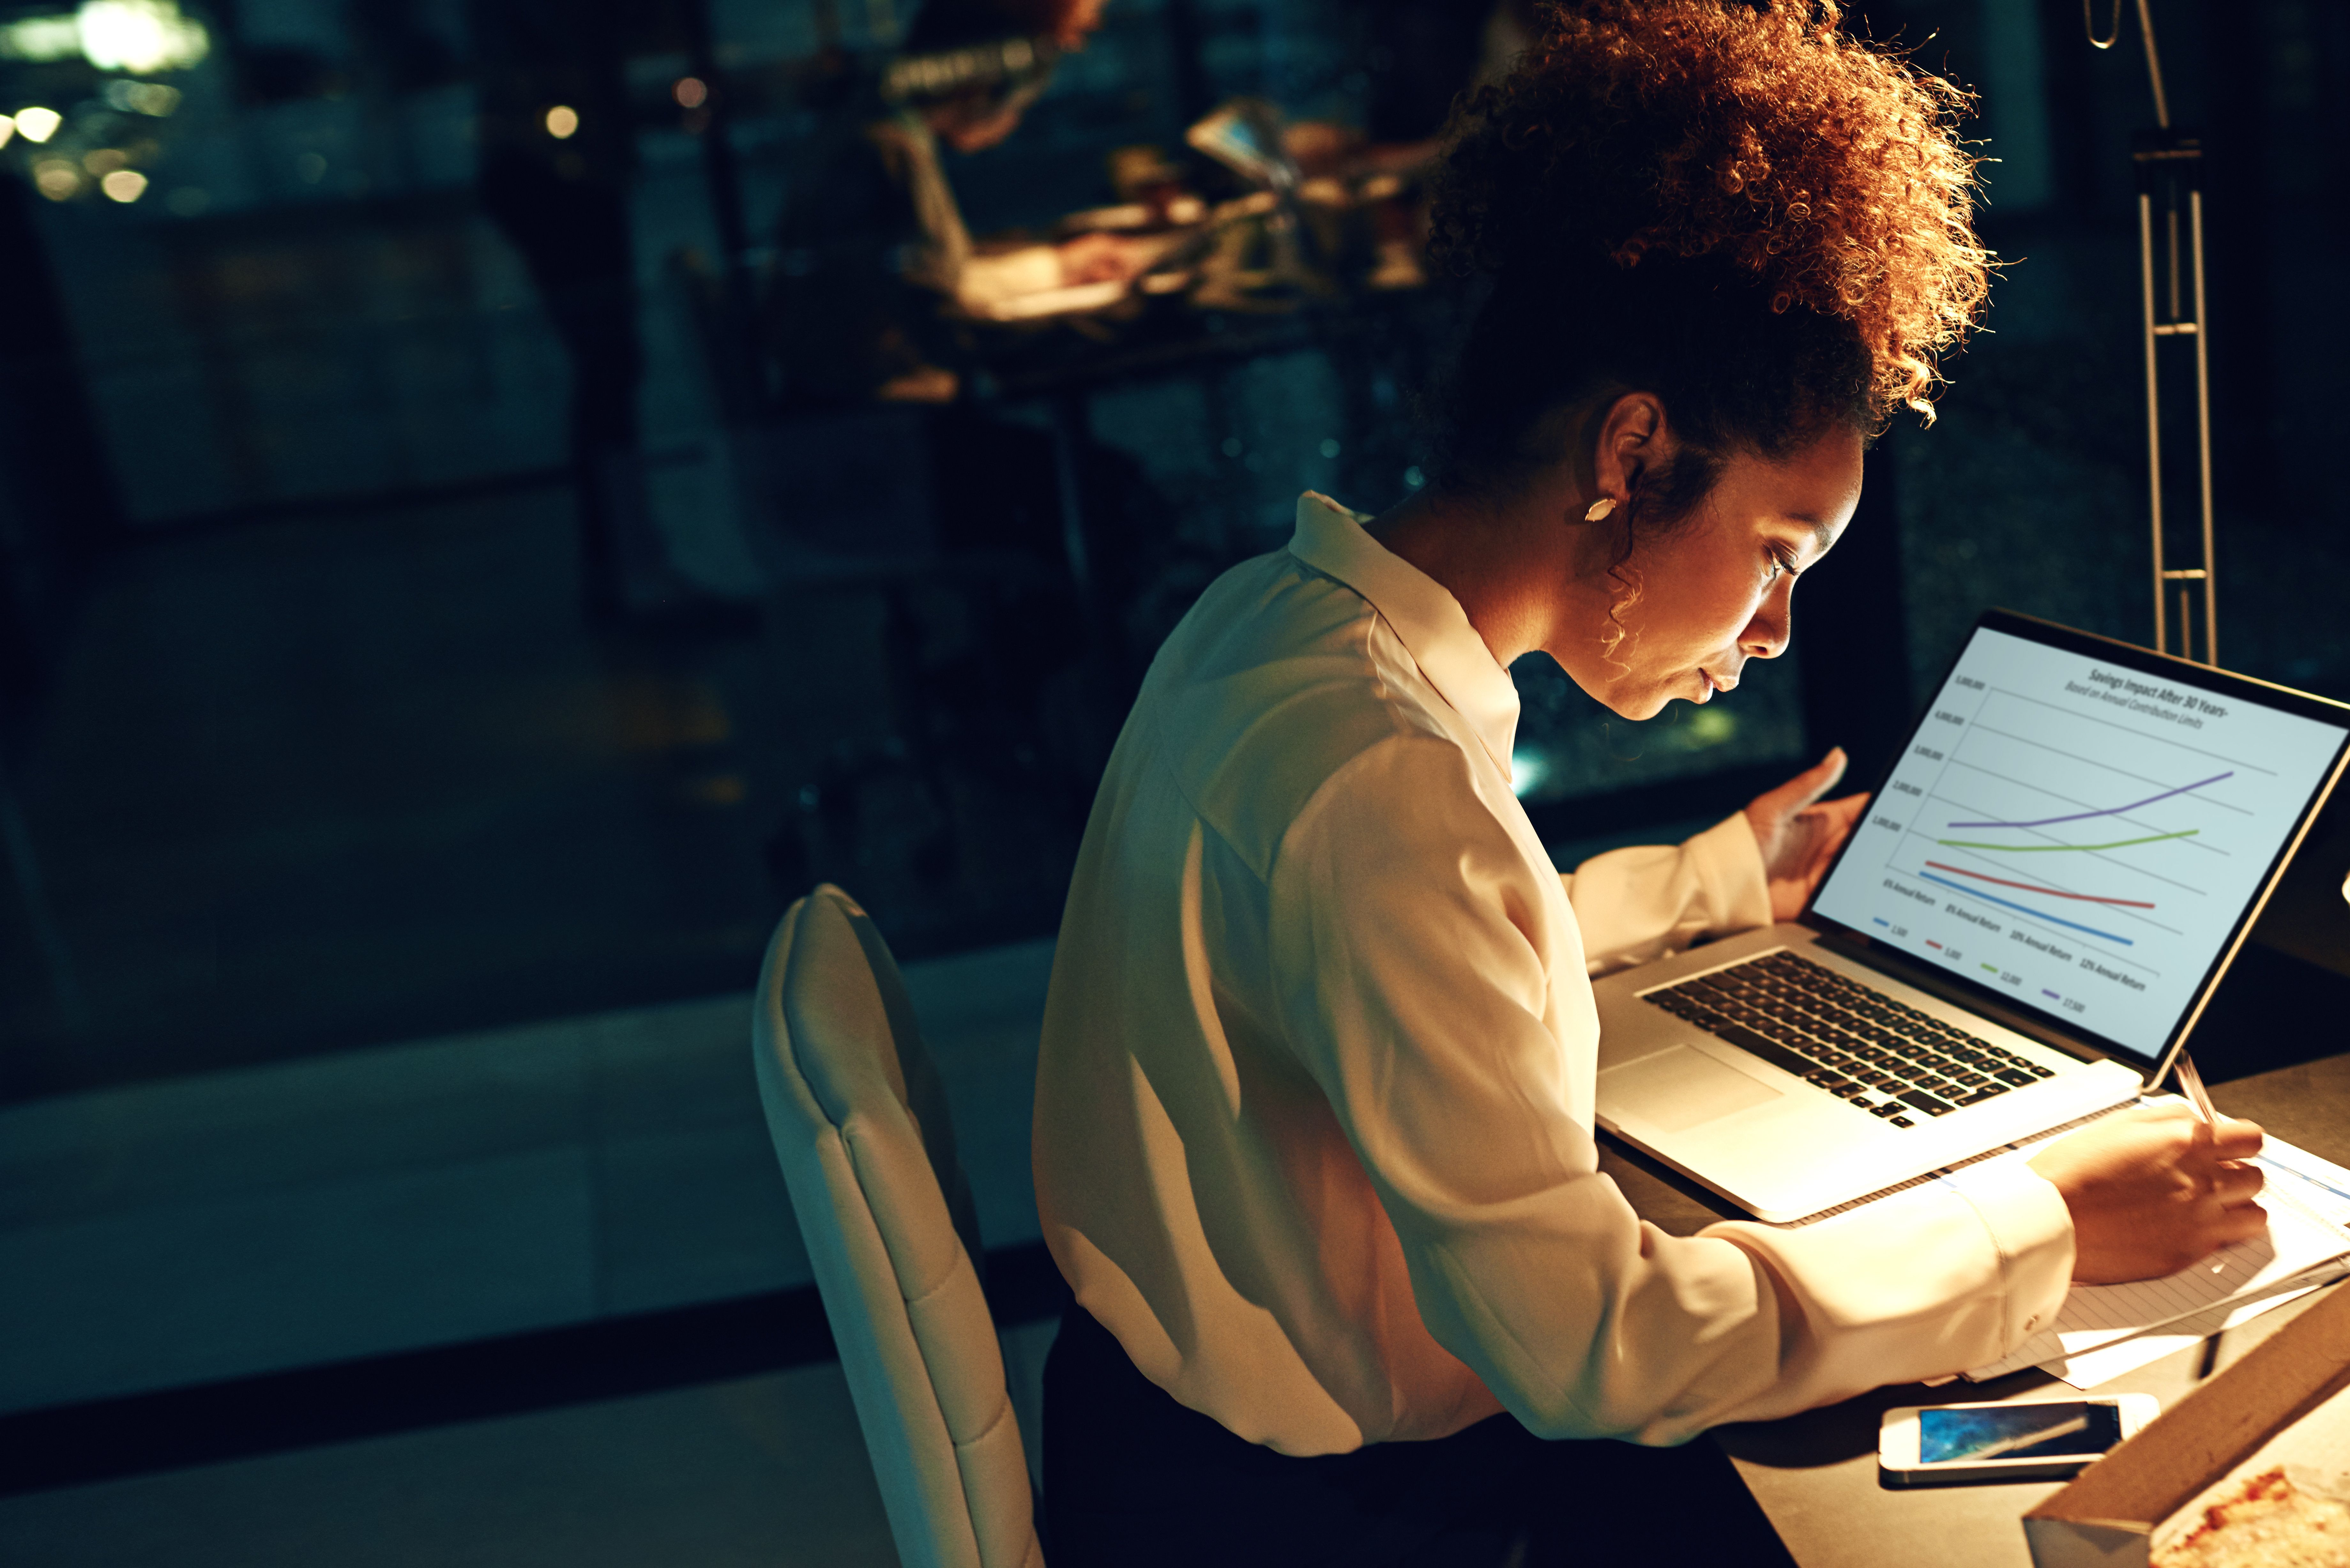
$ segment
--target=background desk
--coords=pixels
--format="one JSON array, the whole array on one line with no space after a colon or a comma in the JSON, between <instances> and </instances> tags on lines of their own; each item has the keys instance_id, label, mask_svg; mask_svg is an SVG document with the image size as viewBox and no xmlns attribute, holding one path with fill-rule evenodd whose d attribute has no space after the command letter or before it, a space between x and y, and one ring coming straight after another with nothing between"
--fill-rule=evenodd
<instances>
[{"instance_id":1,"label":"background desk","mask_svg":"<svg viewBox=\"0 0 2350 1568\"><path fill-rule=\"evenodd\" d=\"M2042 1482L1908 1490L1883 1489L1877 1479L1876 1450L1880 1414L1893 1407L2045 1396L2064 1386L2034 1368L1989 1383L1888 1388L1784 1420L1718 1428L1711 1438L1724 1448L1802 1568L2028 1568L2030 1559L2018 1519L2061 1483ZM2350 1162L2350 981L2249 948L2199 1033L2197 1057L2222 1112L2259 1122L2272 1135L2333 1161ZM2097 1391L2154 1393L2168 1407L2197 1382L2232 1362L2319 1299L2313 1294L2114 1380ZM1736 1211L1628 1149L1602 1137L1602 1163L1640 1214L1674 1234L1686 1235Z\"/></svg>"}]
</instances>

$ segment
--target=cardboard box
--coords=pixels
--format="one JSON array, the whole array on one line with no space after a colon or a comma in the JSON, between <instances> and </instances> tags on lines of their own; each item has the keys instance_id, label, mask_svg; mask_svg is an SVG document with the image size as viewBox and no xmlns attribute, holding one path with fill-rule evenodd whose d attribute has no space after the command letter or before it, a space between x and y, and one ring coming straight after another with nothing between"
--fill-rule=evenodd
<instances>
[{"instance_id":1,"label":"cardboard box","mask_svg":"<svg viewBox=\"0 0 2350 1568\"><path fill-rule=\"evenodd\" d=\"M2190 1391L2165 1414L2022 1517L2034 1568L2147 1568L2156 1528L2291 1425L2350 1384L2350 1287L2342 1287L2218 1375Z\"/></svg>"}]
</instances>

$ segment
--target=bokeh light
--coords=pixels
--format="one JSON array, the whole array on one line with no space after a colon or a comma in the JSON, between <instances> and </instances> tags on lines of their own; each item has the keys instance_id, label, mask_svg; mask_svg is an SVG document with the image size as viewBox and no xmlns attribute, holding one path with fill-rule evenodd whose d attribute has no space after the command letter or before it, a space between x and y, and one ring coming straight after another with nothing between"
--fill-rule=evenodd
<instances>
[{"instance_id":1,"label":"bokeh light","mask_svg":"<svg viewBox=\"0 0 2350 1568\"><path fill-rule=\"evenodd\" d=\"M580 124L580 116L570 106L558 104L549 109L545 115L545 125L548 134L557 140L567 140L576 133Z\"/></svg>"},{"instance_id":2,"label":"bokeh light","mask_svg":"<svg viewBox=\"0 0 2350 1568\"><path fill-rule=\"evenodd\" d=\"M202 60L209 51L210 36L202 24L182 15L173 0L87 0L75 16L81 54L98 68L146 72L185 67Z\"/></svg>"},{"instance_id":3,"label":"bokeh light","mask_svg":"<svg viewBox=\"0 0 2350 1568\"><path fill-rule=\"evenodd\" d=\"M29 140L37 143L47 142L56 132L62 123L63 117L57 111L41 106L29 106L18 110L13 118L16 129Z\"/></svg>"},{"instance_id":4,"label":"bokeh light","mask_svg":"<svg viewBox=\"0 0 2350 1568\"><path fill-rule=\"evenodd\" d=\"M40 193L53 201L65 201L76 194L83 183L83 173L74 163L61 159L48 159L36 163L33 170L34 183Z\"/></svg>"},{"instance_id":5,"label":"bokeh light","mask_svg":"<svg viewBox=\"0 0 2350 1568\"><path fill-rule=\"evenodd\" d=\"M104 100L115 109L159 118L168 116L175 110L182 99L180 89L163 84L144 82L130 79L117 79L107 83L103 92Z\"/></svg>"},{"instance_id":6,"label":"bokeh light","mask_svg":"<svg viewBox=\"0 0 2350 1568\"><path fill-rule=\"evenodd\" d=\"M36 62L49 62L72 58L82 51L81 37L78 19L69 14L29 16L0 26L0 57Z\"/></svg>"},{"instance_id":7,"label":"bokeh light","mask_svg":"<svg viewBox=\"0 0 2350 1568\"><path fill-rule=\"evenodd\" d=\"M673 97L679 105L689 109L700 108L705 103L709 96L708 85L699 78L687 76L676 81L672 88Z\"/></svg>"},{"instance_id":8,"label":"bokeh light","mask_svg":"<svg viewBox=\"0 0 2350 1568\"><path fill-rule=\"evenodd\" d=\"M107 197L118 202L128 203L137 201L145 192L149 183L147 176L138 171L125 168L116 170L105 175L99 182L100 189Z\"/></svg>"}]
</instances>

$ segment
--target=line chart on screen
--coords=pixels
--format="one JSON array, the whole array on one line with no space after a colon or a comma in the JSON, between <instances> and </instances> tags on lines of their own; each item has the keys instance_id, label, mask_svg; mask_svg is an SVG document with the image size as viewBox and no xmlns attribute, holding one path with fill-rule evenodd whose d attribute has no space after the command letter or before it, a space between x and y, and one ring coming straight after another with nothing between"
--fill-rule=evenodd
<instances>
[{"instance_id":1,"label":"line chart on screen","mask_svg":"<svg viewBox=\"0 0 2350 1568\"><path fill-rule=\"evenodd\" d=\"M2127 688L2095 659L1982 631L1954 667L1815 901L1818 911L1985 986L2116 1038L2158 1042L2237 927L2321 776L2340 732L2177 681Z\"/></svg>"},{"instance_id":2,"label":"line chart on screen","mask_svg":"<svg viewBox=\"0 0 2350 1568\"><path fill-rule=\"evenodd\" d=\"M2159 971L2138 951L2158 932L2178 938L2192 904L2208 899L2212 861L2231 858L2226 817L2251 818L2255 811L2229 798L2231 782L2273 771L2213 755L2208 748L2119 725L2110 736L2092 732L2098 723L2016 691L1987 686L1970 714L1952 705L1936 713L1952 731L1948 747L1923 746L1937 767L1931 784L1894 785L1916 797L1899 845L1887 861L1895 869L2068 938L2107 944L2114 961Z\"/></svg>"}]
</instances>

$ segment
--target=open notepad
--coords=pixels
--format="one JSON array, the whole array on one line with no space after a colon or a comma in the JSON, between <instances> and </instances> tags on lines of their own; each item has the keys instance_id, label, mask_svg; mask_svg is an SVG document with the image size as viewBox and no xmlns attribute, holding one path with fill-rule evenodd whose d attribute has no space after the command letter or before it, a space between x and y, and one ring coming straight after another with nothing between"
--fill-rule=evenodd
<instances>
[{"instance_id":1,"label":"open notepad","mask_svg":"<svg viewBox=\"0 0 2350 1568\"><path fill-rule=\"evenodd\" d=\"M2280 1303L2330 1275L2350 1271L2350 1172L2272 1138L2258 1160L2268 1175L2262 1200L2271 1218L2266 1235L2230 1246L2186 1271L2163 1278L2119 1285L2073 1287L2054 1322L2002 1360L1964 1373L1970 1380L1983 1380L2040 1363L2072 1381L2064 1364L2154 1330L2212 1320L2215 1327ZM2108 1356L2106 1376L2123 1369Z\"/></svg>"}]
</instances>

